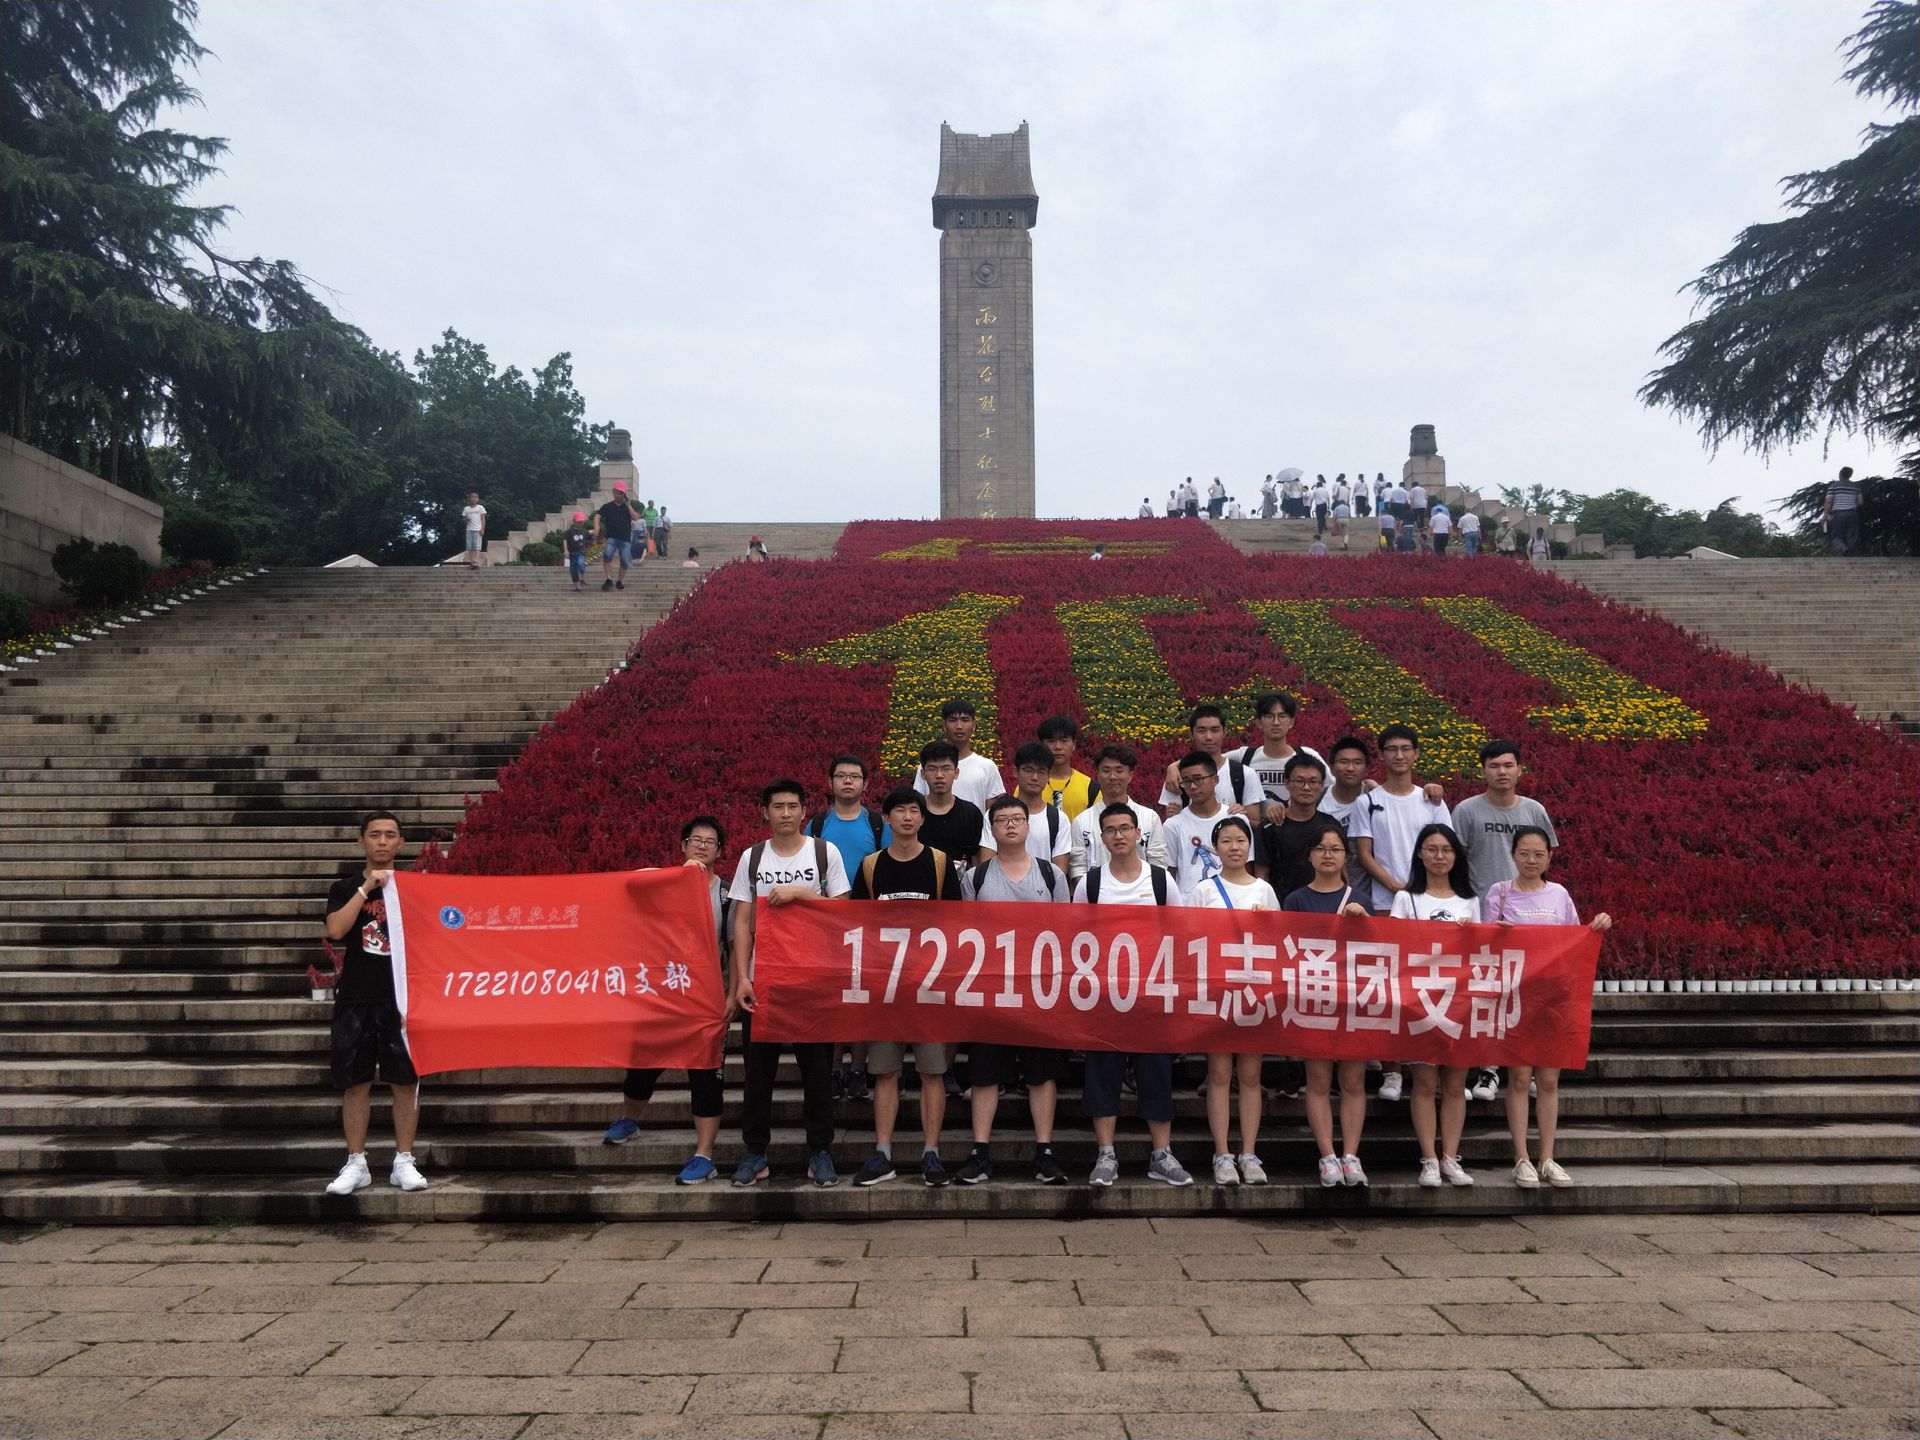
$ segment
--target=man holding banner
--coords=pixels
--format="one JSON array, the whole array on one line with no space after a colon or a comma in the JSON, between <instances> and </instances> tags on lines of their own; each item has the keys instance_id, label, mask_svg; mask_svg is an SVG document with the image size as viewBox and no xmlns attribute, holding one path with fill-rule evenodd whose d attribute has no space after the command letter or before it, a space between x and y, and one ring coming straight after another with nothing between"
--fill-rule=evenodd
<instances>
[{"instance_id":1,"label":"man holding banner","mask_svg":"<svg viewBox=\"0 0 1920 1440\"><path fill-rule=\"evenodd\" d=\"M348 1155L340 1172L326 1188L327 1195L345 1196L372 1184L365 1149L370 1120L372 1086L377 1074L390 1086L396 1149L389 1182L400 1190L417 1191L428 1187L411 1154L418 1120L418 1079L407 1044L403 1016L397 1001L388 924L388 888L403 840L399 819L390 812L376 811L362 819L358 842L366 861L362 874L335 880L326 903L325 932L330 942L345 942L343 964L337 981L331 1036L331 1067L334 1086L342 1092L342 1116Z\"/></svg>"},{"instance_id":2,"label":"man holding banner","mask_svg":"<svg viewBox=\"0 0 1920 1440\"><path fill-rule=\"evenodd\" d=\"M839 1182L830 1151L833 1132L831 1073L833 1044L799 1040L755 1041L751 1034L757 1002L754 971L758 898L764 896L773 907L812 895L830 899L846 895L851 886L838 849L822 838L804 836L805 790L799 781L781 778L764 787L761 798L771 837L741 855L728 896L735 902L733 947L734 965L727 1013L741 1012L745 1071L742 1117L743 1156L732 1179L735 1186L748 1187L767 1179L773 1091L783 1044L792 1051L801 1075L809 1177L817 1186L830 1187Z\"/></svg>"}]
</instances>

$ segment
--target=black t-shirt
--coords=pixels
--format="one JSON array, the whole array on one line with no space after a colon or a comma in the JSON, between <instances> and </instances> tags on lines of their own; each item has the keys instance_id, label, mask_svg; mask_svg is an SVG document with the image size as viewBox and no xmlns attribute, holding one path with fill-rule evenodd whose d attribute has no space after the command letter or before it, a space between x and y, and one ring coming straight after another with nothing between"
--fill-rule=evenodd
<instances>
[{"instance_id":1,"label":"black t-shirt","mask_svg":"<svg viewBox=\"0 0 1920 1440\"><path fill-rule=\"evenodd\" d=\"M344 965L336 990L336 1001L351 1003L395 1003L395 995L383 892L376 891L361 906L353 928L338 945L344 952ZM358 873L335 881L329 890L325 913L330 915L345 906L362 883L363 876Z\"/></svg>"},{"instance_id":2,"label":"black t-shirt","mask_svg":"<svg viewBox=\"0 0 1920 1440\"><path fill-rule=\"evenodd\" d=\"M567 556L584 556L589 544L589 534L582 526L573 526L567 530L564 538Z\"/></svg>"},{"instance_id":3,"label":"black t-shirt","mask_svg":"<svg viewBox=\"0 0 1920 1440\"><path fill-rule=\"evenodd\" d=\"M934 859L934 848L923 844L920 853L910 861L899 861L883 848L874 856L872 894L868 892L865 861L858 867L852 879L851 899L899 900L936 898L936 888L939 878ZM961 898L958 873L949 859L944 883L938 886L940 900L957 900Z\"/></svg>"},{"instance_id":4,"label":"black t-shirt","mask_svg":"<svg viewBox=\"0 0 1920 1440\"><path fill-rule=\"evenodd\" d=\"M626 500L615 499L600 507L598 512L603 532L607 538L618 540L630 539L633 532L633 514Z\"/></svg>"},{"instance_id":5,"label":"black t-shirt","mask_svg":"<svg viewBox=\"0 0 1920 1440\"><path fill-rule=\"evenodd\" d=\"M1316 814L1311 820L1299 821L1284 817L1277 823L1263 824L1259 830L1259 855L1268 867L1270 884L1278 895L1285 896L1310 882L1313 876L1310 854L1311 843L1321 829L1325 816Z\"/></svg>"},{"instance_id":6,"label":"black t-shirt","mask_svg":"<svg viewBox=\"0 0 1920 1440\"><path fill-rule=\"evenodd\" d=\"M973 863L981 845L985 822L981 809L970 801L956 797L952 807L945 815L937 815L928 810L919 834L922 843L942 850L958 865L965 867Z\"/></svg>"},{"instance_id":7,"label":"black t-shirt","mask_svg":"<svg viewBox=\"0 0 1920 1440\"><path fill-rule=\"evenodd\" d=\"M1282 911L1328 914L1340 914L1346 903L1366 904L1357 891L1347 887L1330 892L1315 891L1310 885L1304 885L1286 894L1282 902Z\"/></svg>"}]
</instances>

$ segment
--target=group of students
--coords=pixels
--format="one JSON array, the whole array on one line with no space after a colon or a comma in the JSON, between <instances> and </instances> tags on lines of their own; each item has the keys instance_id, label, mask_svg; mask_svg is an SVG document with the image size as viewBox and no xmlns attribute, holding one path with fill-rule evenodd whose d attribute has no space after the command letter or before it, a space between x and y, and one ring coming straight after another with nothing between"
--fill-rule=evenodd
<instances>
[{"instance_id":1,"label":"group of students","mask_svg":"<svg viewBox=\"0 0 1920 1440\"><path fill-rule=\"evenodd\" d=\"M941 708L945 738L924 746L914 783L889 790L876 811L864 805L869 772L858 755L837 755L828 770L829 805L809 820L802 782L781 779L760 794L769 837L742 854L725 885L715 864L725 837L711 816L687 822L687 862L710 864L715 910L730 952L728 1005L742 1020L746 1076L738 1186L767 1178L772 1082L784 1047L800 1071L810 1179L824 1186L840 1180L830 1153L835 1101L871 1102L876 1146L853 1180L867 1186L893 1180L905 1045L875 1038L848 1044L766 1044L752 1040L754 900L782 904L808 894L856 899L1177 905L1375 915L1466 923L1580 923L1567 891L1545 877L1556 838L1544 807L1516 790L1522 771L1515 745L1492 741L1481 754L1485 789L1450 814L1438 786L1417 784L1418 735L1393 725L1378 737L1384 778L1370 779L1371 748L1357 736L1340 738L1325 757L1289 742L1298 702L1278 691L1255 697L1259 743L1227 751L1227 719L1218 706L1198 706L1189 717L1188 751L1166 768L1156 808L1132 798L1138 755L1122 744L1095 752L1090 773L1074 768L1079 727L1067 716L1048 717L1013 755L1011 792L997 766L973 749L974 705L958 697ZM1002 1089L1024 1089L1034 1135L1033 1178L1048 1184L1067 1180L1053 1147L1057 1099L1071 1056L1042 1047L913 1045L919 1089L920 1176L930 1187L992 1178L992 1138ZM1152 1140L1147 1177L1176 1186L1193 1180L1171 1150L1175 1055L1091 1051L1083 1059L1082 1107L1098 1148L1088 1183L1111 1186L1119 1174L1113 1141L1123 1092L1131 1091ZM1409 1098L1425 1186L1472 1184L1458 1157L1469 1079L1465 1068L1402 1065L1383 1055L1382 1100ZM1267 1183L1259 1153L1265 1055L1208 1055L1206 1093L1214 1182L1224 1185ZM1323 1186L1367 1184L1360 1155L1368 1062L1308 1061L1302 1095ZM1518 1185L1573 1183L1552 1156L1558 1115L1558 1071L1516 1068L1506 1093ZM713 1177L720 1105L715 1074L693 1088L698 1146L679 1178L690 1185ZM957 1172L948 1170L940 1150L949 1103L968 1102L972 1147ZM633 1072L626 1111L604 1137L616 1145L636 1136L656 1073ZM1491 1100L1501 1093L1496 1071L1476 1074L1472 1093ZM1529 1155L1530 1112L1537 1092L1538 1166ZM959 1086L954 1064L964 1048L970 1085ZM1340 1146L1334 1145L1333 1093L1338 1080Z\"/></svg>"},{"instance_id":2,"label":"group of students","mask_svg":"<svg viewBox=\"0 0 1920 1440\"><path fill-rule=\"evenodd\" d=\"M1450 811L1439 786L1416 781L1420 740L1411 727L1391 724L1378 734L1380 779L1367 741L1344 735L1322 754L1289 743L1299 704L1292 695L1269 691L1253 700L1259 740L1230 750L1222 708L1201 704L1189 715L1188 750L1166 768L1154 807L1132 797L1139 756L1124 744L1102 746L1087 772L1075 767L1079 728L1069 716L1051 716L1012 754L1012 791L995 764L973 748L975 705L957 696L940 709L945 737L923 746L914 783L889 789L877 810L867 808L868 766L855 754L832 759L827 806L809 817L805 784L781 778L759 792L767 833L724 871L727 836L717 817L698 815L681 826L681 863L706 870L730 1017L740 1018L744 1077L738 1187L768 1179L774 1084L783 1052L798 1066L809 1179L821 1187L840 1183L831 1152L837 1101L871 1102L875 1145L853 1180L864 1187L892 1180L906 1045L872 1036L855 1043L784 1043L753 1038L756 900L781 905L802 897L1187 906L1510 924L1581 924L1573 899L1546 875L1557 838L1544 806L1517 791L1523 768L1514 743L1494 740L1481 749L1482 790ZM396 1093L395 1123L409 1152L418 1097L394 1001L377 891L399 848L399 824L383 812L361 828L366 871L333 886L326 929L348 955L334 1018L333 1072L344 1095L349 1162L328 1190L342 1195L369 1182L363 1144L375 1064ZM1072 1056L1043 1046L913 1044L919 1090L920 1178L930 1187L992 1179L992 1140L1002 1090L1024 1092L1034 1137L1033 1179L1055 1185L1068 1178L1053 1148L1058 1095ZM1458 1155L1469 1093L1490 1101L1502 1093L1498 1072L1402 1063L1389 1053L1374 1061L1305 1060L1301 1096L1323 1186L1368 1184L1360 1158L1370 1067L1383 1070L1378 1099L1409 1102L1424 1187L1473 1184ZM1114 1137L1125 1092L1152 1138L1147 1178L1180 1187L1193 1181L1172 1150L1175 1055L1087 1051L1082 1062L1082 1107L1097 1146L1088 1184L1110 1187L1120 1176ZM1205 1093L1215 1184L1267 1184L1258 1149L1265 1097L1262 1053L1207 1055ZM1514 1066L1505 1089L1516 1185L1573 1184L1555 1158L1559 1071ZM723 1098L721 1070L688 1074L696 1148L676 1178L688 1186L714 1179ZM635 1068L623 1080L624 1108L602 1139L620 1145L638 1136L661 1071ZM972 1146L955 1172L940 1154L949 1103L967 1102ZM426 1184L410 1153L395 1159L394 1183L410 1190ZM969 1086L955 1076L958 1051L966 1054Z\"/></svg>"}]
</instances>

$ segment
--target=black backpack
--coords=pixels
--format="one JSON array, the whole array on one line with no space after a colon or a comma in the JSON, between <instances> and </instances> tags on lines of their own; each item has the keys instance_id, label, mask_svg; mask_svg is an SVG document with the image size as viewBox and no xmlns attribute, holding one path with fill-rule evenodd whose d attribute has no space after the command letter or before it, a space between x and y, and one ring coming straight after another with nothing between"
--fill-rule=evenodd
<instances>
[{"instance_id":1,"label":"black backpack","mask_svg":"<svg viewBox=\"0 0 1920 1440\"><path fill-rule=\"evenodd\" d=\"M1168 902L1168 873L1166 869L1149 863L1148 866L1156 906L1165 906ZM1097 903L1098 899L1103 868L1096 868L1088 871L1083 884L1083 900L1087 903Z\"/></svg>"}]
</instances>

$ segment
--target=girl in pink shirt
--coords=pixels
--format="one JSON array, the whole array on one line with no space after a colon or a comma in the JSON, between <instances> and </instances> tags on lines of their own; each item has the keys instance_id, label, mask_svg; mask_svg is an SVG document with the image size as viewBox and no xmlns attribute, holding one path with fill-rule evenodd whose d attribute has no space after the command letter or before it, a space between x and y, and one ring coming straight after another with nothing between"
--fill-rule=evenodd
<instances>
[{"instance_id":1,"label":"girl in pink shirt","mask_svg":"<svg viewBox=\"0 0 1920 1440\"><path fill-rule=\"evenodd\" d=\"M1519 1188L1536 1188L1543 1182L1560 1189L1574 1184L1571 1177L1552 1157L1557 1128L1559 1068L1512 1066L1506 1100L1507 1115L1516 1158L1512 1177ZM1548 836L1540 827L1524 826L1515 830L1510 844L1517 873L1515 880L1495 883L1484 897L1483 917L1488 923L1576 925L1581 923L1574 902L1565 888L1544 878L1552 856ZM1540 1158L1538 1169L1528 1158L1529 1087L1537 1079ZM1594 917L1590 928L1601 933L1611 927L1611 917L1603 912Z\"/></svg>"}]
</instances>

